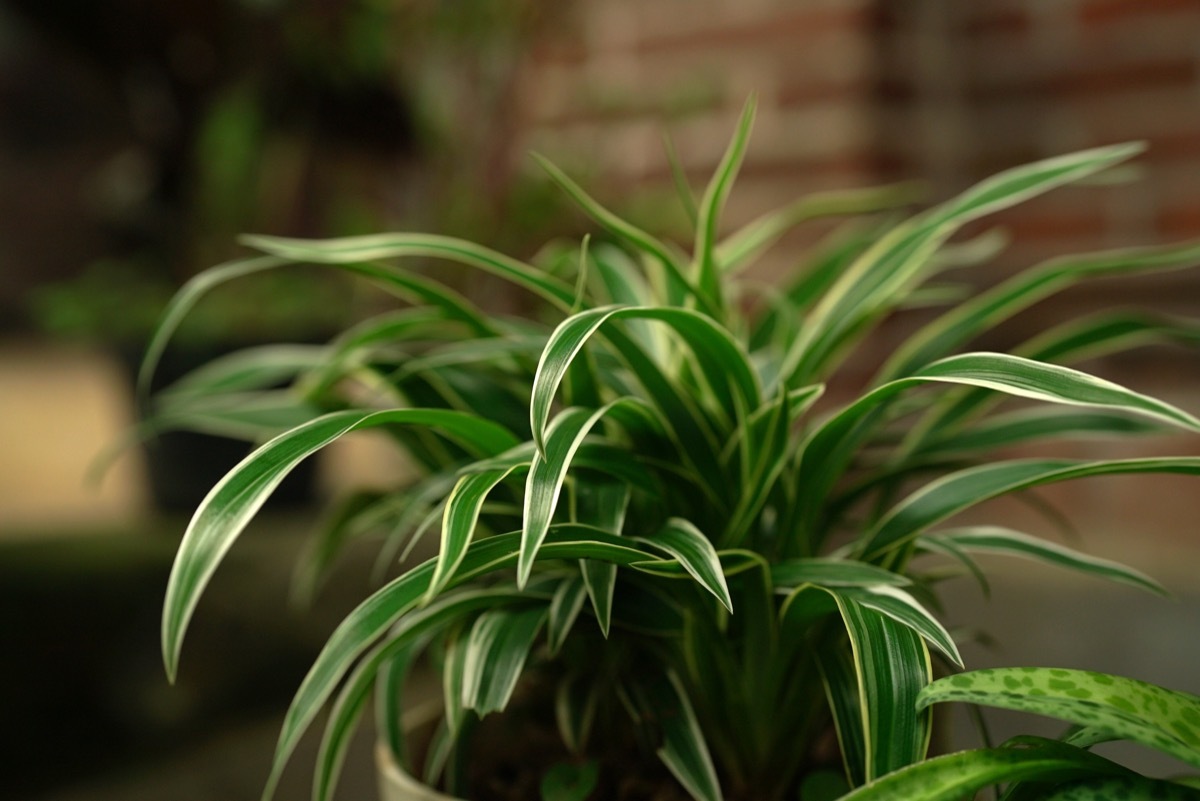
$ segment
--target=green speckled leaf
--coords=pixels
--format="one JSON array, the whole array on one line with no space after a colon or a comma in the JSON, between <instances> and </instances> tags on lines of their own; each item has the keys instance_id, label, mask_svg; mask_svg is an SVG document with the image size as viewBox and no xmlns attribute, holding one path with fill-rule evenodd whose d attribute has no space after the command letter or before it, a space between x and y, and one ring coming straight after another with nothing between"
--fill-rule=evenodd
<instances>
[{"instance_id":1,"label":"green speckled leaf","mask_svg":"<svg viewBox=\"0 0 1200 801\"><path fill-rule=\"evenodd\" d=\"M1135 776L1123 777L1104 777L1075 782L1058 787L1046 794L1039 796L1039 801L1200 801L1200 790L1167 781Z\"/></svg>"},{"instance_id":2,"label":"green speckled leaf","mask_svg":"<svg viewBox=\"0 0 1200 801\"><path fill-rule=\"evenodd\" d=\"M961 701L1046 715L1089 727L1101 727L1124 739L1135 741L1200 767L1200 697L1160 687L1133 679L1086 671L1049 668L1002 668L974 671L940 679L923 690L918 701L921 707L945 701Z\"/></svg>"},{"instance_id":3,"label":"green speckled leaf","mask_svg":"<svg viewBox=\"0 0 1200 801\"><path fill-rule=\"evenodd\" d=\"M975 792L997 783L1029 779L1043 779L1060 781L1074 777L1126 774L1121 767L1079 748L1042 738L1024 737L1000 747L959 752L930 759L888 774L859 788L843 797L840 801L959 801L972 797Z\"/></svg>"}]
</instances>

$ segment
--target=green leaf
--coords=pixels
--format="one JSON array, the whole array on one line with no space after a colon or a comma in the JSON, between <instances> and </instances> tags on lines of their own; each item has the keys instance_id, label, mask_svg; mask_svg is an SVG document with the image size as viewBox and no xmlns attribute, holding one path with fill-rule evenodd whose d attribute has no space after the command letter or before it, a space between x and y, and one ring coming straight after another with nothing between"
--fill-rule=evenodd
<instances>
[{"instance_id":1,"label":"green leaf","mask_svg":"<svg viewBox=\"0 0 1200 801\"><path fill-rule=\"evenodd\" d=\"M735 133L707 187L698 209L694 253L694 268L695 282L703 296L708 299L711 308L719 314L724 305L721 269L715 254L717 231L720 216L744 157L755 115L756 99L752 94L745 104Z\"/></svg>"},{"instance_id":2,"label":"green leaf","mask_svg":"<svg viewBox=\"0 0 1200 801\"><path fill-rule=\"evenodd\" d=\"M585 801L590 795L598 782L599 774L599 765L592 759L579 764L560 762L551 766L543 777L540 786L541 801Z\"/></svg>"},{"instance_id":3,"label":"green leaf","mask_svg":"<svg viewBox=\"0 0 1200 801\"><path fill-rule=\"evenodd\" d=\"M581 611L587 595L586 583L582 575L577 574L565 579L559 584L549 608L547 631L547 643L551 656L557 655ZM597 564L608 565L601 562Z\"/></svg>"},{"instance_id":4,"label":"green leaf","mask_svg":"<svg viewBox=\"0 0 1200 801\"><path fill-rule=\"evenodd\" d=\"M1043 540L1024 533L1000 527L982 526L937 532L933 537L942 541L947 541L966 552L994 553L1029 558L1048 564L1137 587L1164 597L1168 595L1166 589L1153 579L1138 571L1113 561L1087 555L1061 545Z\"/></svg>"},{"instance_id":5,"label":"green leaf","mask_svg":"<svg viewBox=\"0 0 1200 801\"><path fill-rule=\"evenodd\" d=\"M921 193L921 188L912 182L886 186L826 191L812 194L757 218L726 238L717 247L717 261L727 271L733 271L748 263L774 244L787 232L803 222L821 217L865 214L899 208L914 202Z\"/></svg>"},{"instance_id":6,"label":"green leaf","mask_svg":"<svg viewBox=\"0 0 1200 801\"><path fill-rule=\"evenodd\" d=\"M630 502L632 486L648 486L644 481L633 484L614 484L606 482L599 484L587 484L579 487L577 507L578 519L610 533L618 535L622 533L626 513ZM617 565L608 562L584 560L579 564L585 587L602 634L607 637L610 629L614 594L617 575Z\"/></svg>"},{"instance_id":7,"label":"green leaf","mask_svg":"<svg viewBox=\"0 0 1200 801\"><path fill-rule=\"evenodd\" d=\"M557 729L566 747L574 754L582 753L587 744L594 722L601 688L592 673L570 673L562 679L556 691L555 702L555 716Z\"/></svg>"},{"instance_id":8,"label":"green leaf","mask_svg":"<svg viewBox=\"0 0 1200 801\"><path fill-rule=\"evenodd\" d=\"M1166 403L1079 371L1003 354L989 353L970 353L944 359L927 366L915 375L893 381L876 388L828 420L811 438L805 447L801 467L803 482L797 501L804 519L803 530L811 533L816 525L815 512L823 507L820 499L826 496L854 453L855 447L869 432L869 425L901 391L920 382L941 382L979 387L1021 397L1073 406L1099 407L1162 420L1193 431L1200 430L1200 420Z\"/></svg>"},{"instance_id":9,"label":"green leaf","mask_svg":"<svg viewBox=\"0 0 1200 801\"><path fill-rule=\"evenodd\" d=\"M516 444L515 438L506 430L494 423L454 411L430 409L400 409L375 412L348 411L331 413L278 436L254 451L213 488L192 518L178 550L168 585L162 621L163 655L168 677L175 678L183 636L201 593L227 551L267 498L289 472L304 458L351 431L386 425L418 425L431 427L486 455L498 453Z\"/></svg>"},{"instance_id":10,"label":"green leaf","mask_svg":"<svg viewBox=\"0 0 1200 801\"><path fill-rule=\"evenodd\" d=\"M639 319L660 321L668 325L687 341L700 366L709 386L731 419L736 413L737 403L744 409L757 409L761 404L761 393L756 376L750 367L748 357L733 337L708 317L690 310L659 307L616 307L610 306L586 311L565 319L555 330L546 345L535 376L531 406L531 427L539 449L544 451L549 414L559 385L571 362L592 334L608 321L615 319ZM734 401L731 389L737 392L738 401Z\"/></svg>"},{"instance_id":11,"label":"green leaf","mask_svg":"<svg viewBox=\"0 0 1200 801\"><path fill-rule=\"evenodd\" d=\"M446 586L464 557L475 530L479 515L489 493L499 484L515 471L522 469L524 465L515 465L508 468L469 474L462 476L446 500L443 516L441 545L436 568L424 601L428 603Z\"/></svg>"},{"instance_id":12,"label":"green leaf","mask_svg":"<svg viewBox=\"0 0 1200 801\"><path fill-rule=\"evenodd\" d=\"M302 372L320 366L328 359L329 350L326 346L289 344L259 346L236 351L217 358L192 371L159 393L157 400L177 400L187 396L233 393L269 389L290 381Z\"/></svg>"},{"instance_id":13,"label":"green leaf","mask_svg":"<svg viewBox=\"0 0 1200 801\"><path fill-rule=\"evenodd\" d=\"M662 732L662 744L657 755L696 801L723 801L720 786L705 739L685 690L677 677L671 674L656 683L653 692L646 701L655 715L655 720Z\"/></svg>"},{"instance_id":14,"label":"green leaf","mask_svg":"<svg viewBox=\"0 0 1200 801\"><path fill-rule=\"evenodd\" d=\"M1125 412L1104 410L1067 410L1037 407L988 418L972 428L929 439L922 447L920 453L929 457L941 457L990 452L1002 448L1046 440L1091 436L1129 435L1160 433L1165 429L1162 424L1129 417Z\"/></svg>"},{"instance_id":15,"label":"green leaf","mask_svg":"<svg viewBox=\"0 0 1200 801\"><path fill-rule=\"evenodd\" d=\"M1078 180L1132 157L1144 148L1136 143L1095 149L1037 162L996 174L951 200L914 218L881 238L844 273L815 308L800 336L788 348L779 375L786 382L812 383L832 355L854 334L864 330L865 323L893 306L927 266L936 249L965 224L1072 181Z\"/></svg>"},{"instance_id":16,"label":"green leaf","mask_svg":"<svg viewBox=\"0 0 1200 801\"><path fill-rule=\"evenodd\" d=\"M428 588L437 560L431 559L380 588L349 613L329 637L298 691L285 717L274 761L275 775L280 772L308 725L333 692L344 675L363 652L408 612L420 622L447 608L442 603L454 601L454 596L443 597L418 612L414 611ZM537 559L602 559L626 565L653 559L655 554L639 548L636 542L588 527L569 524L554 526L538 554ZM511 532L472 542L464 559L451 582L451 586L463 584L475 578L515 566L519 553L520 532ZM496 600L484 599L483 604L494 606ZM520 597L529 598L528 590ZM416 627L411 620L408 628Z\"/></svg>"},{"instance_id":17,"label":"green leaf","mask_svg":"<svg viewBox=\"0 0 1200 801\"><path fill-rule=\"evenodd\" d=\"M670 554L699 583L715 596L728 611L732 612L732 601L719 558L710 540L691 523L683 518L671 518L652 538L634 538Z\"/></svg>"},{"instance_id":18,"label":"green leaf","mask_svg":"<svg viewBox=\"0 0 1200 801\"><path fill-rule=\"evenodd\" d=\"M955 664L962 666L962 660L953 639L937 619L907 592L893 585L878 585L865 587L849 587L836 590L839 596L853 599L863 606L878 612L908 628L934 646Z\"/></svg>"},{"instance_id":19,"label":"green leaf","mask_svg":"<svg viewBox=\"0 0 1200 801\"><path fill-rule=\"evenodd\" d=\"M521 553L518 565L518 582L522 587L528 580L536 553L550 526L568 469L575 454L588 434L598 421L615 408L640 404L639 399L626 397L613 402L597 410L574 408L565 410L556 417L548 432L543 452L534 453L525 488Z\"/></svg>"},{"instance_id":20,"label":"green leaf","mask_svg":"<svg viewBox=\"0 0 1200 801\"><path fill-rule=\"evenodd\" d=\"M590 217L613 236L648 256L662 268L664 274L679 285L687 288L688 292L703 305L706 312L712 312L707 300L687 277L669 248L657 238L606 209L557 167L543 157L535 153L533 157L555 183L563 189L579 206Z\"/></svg>"},{"instance_id":21,"label":"green leaf","mask_svg":"<svg viewBox=\"0 0 1200 801\"><path fill-rule=\"evenodd\" d=\"M1200 431L1200 419L1157 399L1131 391L1119 385L1073 369L1003 354L974 353L945 358L927 366L913 377L920 379L945 380L991 389L1037 400L1102 408L1106 407L1143 415L1194 431Z\"/></svg>"},{"instance_id":22,"label":"green leaf","mask_svg":"<svg viewBox=\"0 0 1200 801\"><path fill-rule=\"evenodd\" d=\"M903 586L911 583L910 578L870 564L851 560L832 558L797 558L774 563L771 567L771 576L777 592L787 595L795 588L805 584L813 584L828 587L861 587L871 585L886 585Z\"/></svg>"},{"instance_id":23,"label":"green leaf","mask_svg":"<svg viewBox=\"0 0 1200 801\"><path fill-rule=\"evenodd\" d=\"M445 259L489 272L532 291L546 301L564 311L569 310L574 300L572 288L538 269L495 251L465 240L429 234L407 233L388 233L330 239L312 240L256 235L243 236L240 240L243 244L272 255L297 261L331 264L348 264L403 257L408 258L428 257Z\"/></svg>"},{"instance_id":24,"label":"green leaf","mask_svg":"<svg viewBox=\"0 0 1200 801\"><path fill-rule=\"evenodd\" d=\"M209 269L188 280L170 301L152 335L137 376L138 395L144 399L149 391L153 375L170 339L184 318L200 298L214 287L232 280L258 272L276 268L286 262L268 256L229 262Z\"/></svg>"},{"instance_id":25,"label":"green leaf","mask_svg":"<svg viewBox=\"0 0 1200 801\"><path fill-rule=\"evenodd\" d=\"M1200 801L1200 791L1170 781L1153 779L1138 776L1092 778L1061 785L1037 797L1041 801L1126 801L1130 799L1153 799L1157 801Z\"/></svg>"},{"instance_id":26,"label":"green leaf","mask_svg":"<svg viewBox=\"0 0 1200 801\"><path fill-rule=\"evenodd\" d=\"M959 674L938 680L924 690L918 702L921 708L940 702L957 701L1042 714L1080 725L1103 728L1117 735L1173 756L1193 766L1200 766L1200 697L1123 677L1085 671L1050 668L998 668Z\"/></svg>"},{"instance_id":27,"label":"green leaf","mask_svg":"<svg viewBox=\"0 0 1200 801\"><path fill-rule=\"evenodd\" d=\"M916 536L936 523L985 500L1040 485L1079 478L1110 474L1153 472L1200 474L1200 457L1175 457L1083 462L1067 460L1013 460L984 465L950 474L927 485L906 498L893 508L863 537L857 550L860 559L873 560L906 545Z\"/></svg>"},{"instance_id":28,"label":"green leaf","mask_svg":"<svg viewBox=\"0 0 1200 801\"><path fill-rule=\"evenodd\" d=\"M1126 773L1125 769L1087 751L1050 740L1026 736L997 748L979 749L935 757L885 775L849 793L839 801L960 801L993 784L1030 779L1062 780L1066 778L1096 775L1120 775Z\"/></svg>"},{"instance_id":29,"label":"green leaf","mask_svg":"<svg viewBox=\"0 0 1200 801\"><path fill-rule=\"evenodd\" d=\"M314 775L312 796L315 801L327 801L332 798L355 728L368 699L378 671L379 660L369 658L351 674L332 706L318 751ZM423 644L418 641L398 650L389 651L389 668L393 681L401 682ZM398 717L400 713L398 709L390 711L393 717Z\"/></svg>"},{"instance_id":30,"label":"green leaf","mask_svg":"<svg viewBox=\"0 0 1200 801\"><path fill-rule=\"evenodd\" d=\"M464 705L464 689L467 647L465 641L469 633L456 632L445 638L442 662L442 684L443 706L442 715L448 730L453 735L459 734L468 713Z\"/></svg>"},{"instance_id":31,"label":"green leaf","mask_svg":"<svg viewBox=\"0 0 1200 801\"><path fill-rule=\"evenodd\" d=\"M1121 250L1057 258L1024 272L996 287L956 307L915 334L889 359L878 380L885 381L910 373L927 363L946 354L1019 311L1083 279L1101 276L1181 269L1200 263L1200 243L1191 242L1181 245Z\"/></svg>"},{"instance_id":32,"label":"green leaf","mask_svg":"<svg viewBox=\"0 0 1200 801\"><path fill-rule=\"evenodd\" d=\"M463 672L462 701L465 708L474 709L481 717L505 708L515 688L531 648L547 618L548 608L543 604L531 608L486 610L477 617L466 642L463 658Z\"/></svg>"},{"instance_id":33,"label":"green leaf","mask_svg":"<svg viewBox=\"0 0 1200 801\"><path fill-rule=\"evenodd\" d=\"M898 623L891 617L862 603L862 598L850 595L845 591L831 591L840 611L851 642L858 693L856 708L861 720L860 732L863 739L864 776L866 781L921 760L928 747L930 735L930 716L920 712L915 704L919 691L932 679L929 654L921 638L909 626Z\"/></svg>"}]
</instances>

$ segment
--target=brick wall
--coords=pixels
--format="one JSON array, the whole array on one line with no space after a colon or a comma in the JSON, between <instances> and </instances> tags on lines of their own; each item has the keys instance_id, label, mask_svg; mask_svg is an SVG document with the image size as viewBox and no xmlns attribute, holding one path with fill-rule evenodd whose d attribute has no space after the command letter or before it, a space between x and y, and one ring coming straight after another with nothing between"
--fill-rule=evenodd
<instances>
[{"instance_id":1,"label":"brick wall","mask_svg":"<svg viewBox=\"0 0 1200 801\"><path fill-rule=\"evenodd\" d=\"M997 219L1015 234L1008 264L1022 264L1056 253L1200 236L1200 3L1193 0L973 0L969 3L867 0L581 0L551 26L527 60L520 92L521 150L537 148L608 188L608 198L620 198L628 188L661 189L670 183L660 135L668 130L689 173L699 185L718 159L742 103L752 91L759 96L758 124L729 216L730 224L804 192L913 177L929 181L939 197L1006 166L1085 147L1140 138L1150 149L1139 162L1143 180L1123 186L1065 189ZM1200 290L1183 305L1200 312Z\"/></svg>"}]
</instances>

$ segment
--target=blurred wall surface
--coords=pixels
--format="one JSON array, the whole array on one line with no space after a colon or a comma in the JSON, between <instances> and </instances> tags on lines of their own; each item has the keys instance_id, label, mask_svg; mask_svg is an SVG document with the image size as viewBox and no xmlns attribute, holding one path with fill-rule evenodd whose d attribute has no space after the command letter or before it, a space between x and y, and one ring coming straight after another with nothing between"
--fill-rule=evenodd
<instances>
[{"instance_id":1,"label":"blurred wall surface","mask_svg":"<svg viewBox=\"0 0 1200 801\"><path fill-rule=\"evenodd\" d=\"M529 146L590 167L623 187L663 184L669 178L660 135L669 131L683 165L698 182L715 167L743 101L757 93L759 118L730 214L734 222L804 192L906 178L929 180L938 198L1000 169L1077 149L1132 140L1145 141L1148 152L1138 160L1141 180L1120 187L1065 189L1002 217L1014 238L1009 263L1083 249L1184 238L1200 231L1200 2L1189 0L975 0L971 2L850 0L582 0L557 34L542 41L528 61L521 107Z\"/></svg>"}]
</instances>

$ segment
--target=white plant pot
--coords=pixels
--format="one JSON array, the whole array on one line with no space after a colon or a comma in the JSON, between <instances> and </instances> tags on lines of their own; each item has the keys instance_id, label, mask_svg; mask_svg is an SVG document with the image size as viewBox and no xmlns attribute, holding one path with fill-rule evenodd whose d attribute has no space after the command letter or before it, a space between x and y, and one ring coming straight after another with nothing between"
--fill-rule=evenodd
<instances>
[{"instance_id":1,"label":"white plant pot","mask_svg":"<svg viewBox=\"0 0 1200 801\"><path fill-rule=\"evenodd\" d=\"M376 748L376 760L380 801L463 801L455 797L444 794L422 783L405 771L394 759L390 749L385 743L377 743Z\"/></svg>"},{"instance_id":2,"label":"white plant pot","mask_svg":"<svg viewBox=\"0 0 1200 801\"><path fill-rule=\"evenodd\" d=\"M375 755L380 801L464 801L438 791L423 783L406 771L396 760L389 746L383 741L376 743ZM440 718L443 708L439 699L419 704L408 710L403 714L403 724L406 734L424 728L428 731Z\"/></svg>"}]
</instances>

